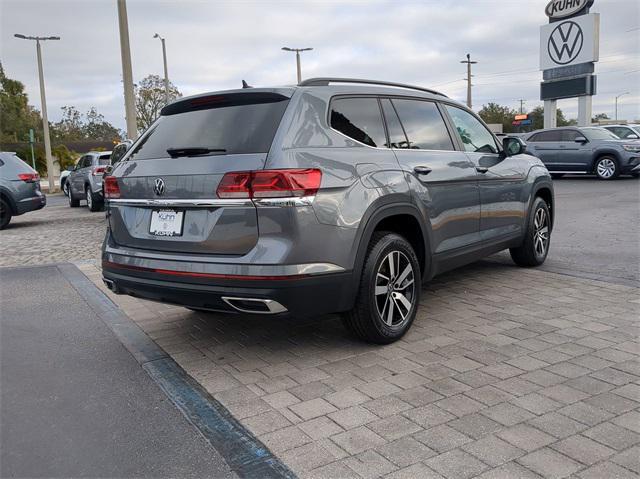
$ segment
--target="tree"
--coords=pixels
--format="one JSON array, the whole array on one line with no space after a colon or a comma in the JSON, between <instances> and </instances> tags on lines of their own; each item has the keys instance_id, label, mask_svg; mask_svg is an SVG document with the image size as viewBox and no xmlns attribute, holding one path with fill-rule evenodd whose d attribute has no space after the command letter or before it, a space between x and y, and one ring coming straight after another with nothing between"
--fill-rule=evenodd
<instances>
[{"instance_id":1,"label":"tree","mask_svg":"<svg viewBox=\"0 0 640 479\"><path fill-rule=\"evenodd\" d=\"M0 62L0 141L10 143L23 142L27 140L31 127L36 131L42 128L40 113L28 104L28 96L24 90L24 86L21 82L9 78L5 75L3 67Z\"/></svg>"},{"instance_id":2,"label":"tree","mask_svg":"<svg viewBox=\"0 0 640 479\"><path fill-rule=\"evenodd\" d=\"M544 107L540 105L536 107L529 113L529 117L532 121L531 129L535 130L544 128ZM556 114L556 123L558 127L563 126L571 126L577 124L577 119L566 119L562 110L558 108Z\"/></svg>"},{"instance_id":3,"label":"tree","mask_svg":"<svg viewBox=\"0 0 640 479\"><path fill-rule=\"evenodd\" d=\"M104 119L103 115L97 112L96 107L91 107L86 116L85 133L87 137L94 140L109 141L115 141L119 142L123 137L123 132L122 132Z\"/></svg>"},{"instance_id":4,"label":"tree","mask_svg":"<svg viewBox=\"0 0 640 479\"><path fill-rule=\"evenodd\" d=\"M503 125L503 132L511 132L514 130L512 123L516 114L517 114L515 110L508 107L500 105L496 103L490 102L479 111L479 115L486 123L501 124Z\"/></svg>"},{"instance_id":5,"label":"tree","mask_svg":"<svg viewBox=\"0 0 640 479\"><path fill-rule=\"evenodd\" d=\"M159 115L161 110L166 105L164 79L157 75L148 75L135 86L137 124L138 130L141 132L147 129ZM169 82L169 101L172 101L182 96L176 86Z\"/></svg>"},{"instance_id":6,"label":"tree","mask_svg":"<svg viewBox=\"0 0 640 479\"><path fill-rule=\"evenodd\" d=\"M592 119L592 123L597 123L604 120L610 120L611 118L605 113L597 113Z\"/></svg>"},{"instance_id":7,"label":"tree","mask_svg":"<svg viewBox=\"0 0 640 479\"><path fill-rule=\"evenodd\" d=\"M122 132L104 119L103 115L99 113L95 107L91 107L88 112L84 115L73 106L61 106L63 113L61 120L55 123L51 127L52 135L54 142L69 142L89 140L98 141L120 141L123 136Z\"/></svg>"}]
</instances>

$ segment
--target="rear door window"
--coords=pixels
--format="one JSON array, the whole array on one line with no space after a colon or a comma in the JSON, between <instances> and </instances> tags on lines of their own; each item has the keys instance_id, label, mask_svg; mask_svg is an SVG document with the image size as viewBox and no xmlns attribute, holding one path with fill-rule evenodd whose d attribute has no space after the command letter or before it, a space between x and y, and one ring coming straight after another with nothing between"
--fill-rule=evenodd
<instances>
[{"instance_id":1,"label":"rear door window","mask_svg":"<svg viewBox=\"0 0 640 479\"><path fill-rule=\"evenodd\" d=\"M393 148L409 148L409 144L405 133L394 108L389 99L383 98L381 102L389 136L389 142L386 146Z\"/></svg>"},{"instance_id":2,"label":"rear door window","mask_svg":"<svg viewBox=\"0 0 640 479\"><path fill-rule=\"evenodd\" d=\"M406 133L410 149L439 150L454 150L453 144L443 119L435 103L427 101L408 99L393 99L392 101Z\"/></svg>"},{"instance_id":3,"label":"rear door window","mask_svg":"<svg viewBox=\"0 0 640 479\"><path fill-rule=\"evenodd\" d=\"M553 130L539 133L530 141L541 142L554 142L561 141L561 134L560 130Z\"/></svg>"},{"instance_id":4,"label":"rear door window","mask_svg":"<svg viewBox=\"0 0 640 479\"><path fill-rule=\"evenodd\" d=\"M110 160L111 154L103 154L105 155L100 155L98 159L98 164L101 165L108 165L110 164Z\"/></svg>"},{"instance_id":5,"label":"rear door window","mask_svg":"<svg viewBox=\"0 0 640 479\"><path fill-rule=\"evenodd\" d=\"M183 100L165 107L161 115L135 147L129 156L130 160L169 158L168 149L188 149L217 150L211 154L236 154L267 153L269 149L288 103L288 97L279 94L258 92L253 92L222 95L214 95Z\"/></svg>"},{"instance_id":6,"label":"rear door window","mask_svg":"<svg viewBox=\"0 0 640 479\"><path fill-rule=\"evenodd\" d=\"M486 127L472 114L460 108L449 105L445 105L464 147L467 152L490 153L498 153L497 145L494 137Z\"/></svg>"},{"instance_id":7,"label":"rear door window","mask_svg":"<svg viewBox=\"0 0 640 479\"><path fill-rule=\"evenodd\" d=\"M383 125L379 104L377 98L367 97L359 97L357 98L338 98L331 101L330 122L332 128L359 142L372 147L386 147L386 137Z\"/></svg>"}]
</instances>

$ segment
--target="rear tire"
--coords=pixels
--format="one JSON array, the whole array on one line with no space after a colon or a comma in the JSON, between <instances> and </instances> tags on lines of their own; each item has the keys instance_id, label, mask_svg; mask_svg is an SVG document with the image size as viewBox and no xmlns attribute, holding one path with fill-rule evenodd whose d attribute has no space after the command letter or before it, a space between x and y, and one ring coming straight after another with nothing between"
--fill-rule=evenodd
<instances>
[{"instance_id":1,"label":"rear tire","mask_svg":"<svg viewBox=\"0 0 640 479\"><path fill-rule=\"evenodd\" d=\"M96 212L101 210L102 206L102 201L98 196L93 194L89 185L87 185L85 189L85 196L87 204L88 209L92 212Z\"/></svg>"},{"instance_id":2,"label":"rear tire","mask_svg":"<svg viewBox=\"0 0 640 479\"><path fill-rule=\"evenodd\" d=\"M354 307L352 310L341 315L343 323L349 332L361 340L379 344L388 344L400 339L409 329L415 318L420 299L421 287L421 275L419 262L413 248L403 237L391 232L379 232L374 234L369 246Z\"/></svg>"},{"instance_id":3,"label":"rear tire","mask_svg":"<svg viewBox=\"0 0 640 479\"><path fill-rule=\"evenodd\" d=\"M538 266L544 263L549 251L551 227L549 208L546 202L541 197L536 197L532 206L530 214L527 221L527 227L523 243L518 247L509 249L513 261L518 265L524 267L529 267Z\"/></svg>"},{"instance_id":4,"label":"rear tire","mask_svg":"<svg viewBox=\"0 0 640 479\"><path fill-rule=\"evenodd\" d=\"M618 177L620 173L618 164L615 158L608 156L603 156L597 159L594 170L598 178L602 180L610 180L614 179Z\"/></svg>"},{"instance_id":5,"label":"rear tire","mask_svg":"<svg viewBox=\"0 0 640 479\"><path fill-rule=\"evenodd\" d=\"M69 187L69 192L68 196L69 206L73 208L81 206L80 205L80 200L74 198L73 192L71 187Z\"/></svg>"},{"instance_id":6,"label":"rear tire","mask_svg":"<svg viewBox=\"0 0 640 479\"><path fill-rule=\"evenodd\" d=\"M0 230L6 228L10 222L12 218L12 212L10 206L4 199L0 199Z\"/></svg>"}]
</instances>

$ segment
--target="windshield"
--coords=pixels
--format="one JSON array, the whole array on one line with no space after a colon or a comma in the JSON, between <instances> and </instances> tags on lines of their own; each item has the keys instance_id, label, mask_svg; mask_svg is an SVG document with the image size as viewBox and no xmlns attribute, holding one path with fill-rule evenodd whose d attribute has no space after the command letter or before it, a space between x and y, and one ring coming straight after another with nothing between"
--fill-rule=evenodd
<instances>
[{"instance_id":1,"label":"windshield","mask_svg":"<svg viewBox=\"0 0 640 479\"><path fill-rule=\"evenodd\" d=\"M582 131L589 140L620 140L617 136L611 132L603 128L597 127L589 127L587 128L583 128Z\"/></svg>"},{"instance_id":2,"label":"windshield","mask_svg":"<svg viewBox=\"0 0 640 479\"><path fill-rule=\"evenodd\" d=\"M151 127L128 157L129 160L138 160L190 156L190 151L194 154L232 154L267 153L288 103L288 99L284 96L274 95L266 99L262 96L258 102L252 103L248 94L234 96L228 100L232 95L212 97L216 100L206 103L200 98L184 101L189 103L185 107L182 103L171 105ZM176 154L176 150L185 152Z\"/></svg>"}]
</instances>

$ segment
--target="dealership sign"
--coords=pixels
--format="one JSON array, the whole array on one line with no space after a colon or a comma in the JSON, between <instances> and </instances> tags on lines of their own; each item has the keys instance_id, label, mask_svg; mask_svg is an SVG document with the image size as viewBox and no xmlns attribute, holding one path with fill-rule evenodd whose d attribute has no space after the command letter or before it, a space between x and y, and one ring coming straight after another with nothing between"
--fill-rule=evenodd
<instances>
[{"instance_id":1,"label":"dealership sign","mask_svg":"<svg viewBox=\"0 0 640 479\"><path fill-rule=\"evenodd\" d=\"M599 55L598 43L599 37L599 13L590 13L559 22L550 23L541 27L540 46L540 69L545 70L553 68L569 66L584 63L598 61Z\"/></svg>"},{"instance_id":2,"label":"dealership sign","mask_svg":"<svg viewBox=\"0 0 640 479\"><path fill-rule=\"evenodd\" d=\"M569 17L577 14L584 9L589 7L593 4L593 0L552 0L546 5L545 12L550 19L560 19Z\"/></svg>"}]
</instances>

